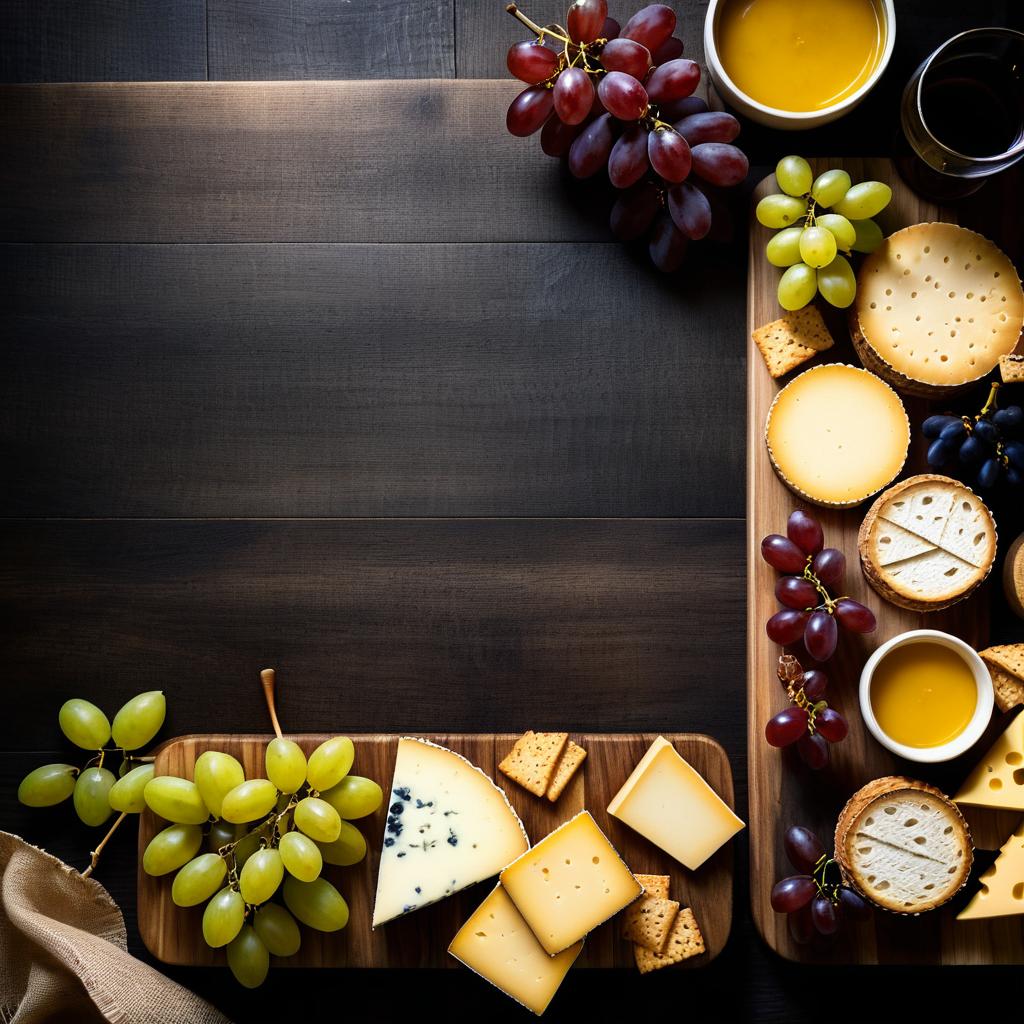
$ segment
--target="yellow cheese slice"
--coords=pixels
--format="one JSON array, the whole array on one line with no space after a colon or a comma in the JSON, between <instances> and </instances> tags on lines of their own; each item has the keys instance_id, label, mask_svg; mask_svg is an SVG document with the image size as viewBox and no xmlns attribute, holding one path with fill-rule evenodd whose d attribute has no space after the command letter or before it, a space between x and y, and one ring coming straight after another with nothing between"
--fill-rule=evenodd
<instances>
[{"instance_id":1,"label":"yellow cheese slice","mask_svg":"<svg viewBox=\"0 0 1024 1024\"><path fill-rule=\"evenodd\" d=\"M909 422L901 400L893 390L879 378L864 370L842 364L828 364L805 371L779 392L769 412L766 428L767 447L775 470L792 490L813 503L847 508L860 503L890 483L898 475L906 460L910 439Z\"/></svg>"},{"instance_id":2,"label":"yellow cheese slice","mask_svg":"<svg viewBox=\"0 0 1024 1024\"><path fill-rule=\"evenodd\" d=\"M980 878L981 888L964 910L957 915L957 920L973 920L1024 913L1024 820L1003 846L995 862Z\"/></svg>"},{"instance_id":3,"label":"yellow cheese slice","mask_svg":"<svg viewBox=\"0 0 1024 1024\"><path fill-rule=\"evenodd\" d=\"M692 766L687 763L664 737L658 737L608 806L608 813L622 821L690 869L696 869L745 825Z\"/></svg>"},{"instance_id":4,"label":"yellow cheese slice","mask_svg":"<svg viewBox=\"0 0 1024 1024\"><path fill-rule=\"evenodd\" d=\"M955 802L975 806L1020 810L1024 811L1024 714L1018 714L970 775L954 798Z\"/></svg>"},{"instance_id":5,"label":"yellow cheese slice","mask_svg":"<svg viewBox=\"0 0 1024 1024\"><path fill-rule=\"evenodd\" d=\"M582 939L553 957L546 952L500 883L464 924L450 944L449 953L476 973L537 1015L543 1014L583 947Z\"/></svg>"},{"instance_id":6,"label":"yellow cheese slice","mask_svg":"<svg viewBox=\"0 0 1024 1024\"><path fill-rule=\"evenodd\" d=\"M644 889L626 866L588 811L583 811L555 830L501 872L500 882L548 954L556 954L566 949L641 895Z\"/></svg>"}]
</instances>

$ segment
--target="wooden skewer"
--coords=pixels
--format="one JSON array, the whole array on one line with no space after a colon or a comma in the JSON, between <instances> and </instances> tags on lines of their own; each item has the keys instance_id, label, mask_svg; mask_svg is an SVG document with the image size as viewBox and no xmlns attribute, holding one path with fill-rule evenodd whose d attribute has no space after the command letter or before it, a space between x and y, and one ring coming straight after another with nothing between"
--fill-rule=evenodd
<instances>
[{"instance_id":1,"label":"wooden skewer","mask_svg":"<svg viewBox=\"0 0 1024 1024\"><path fill-rule=\"evenodd\" d=\"M278 738L282 738L282 732L276 712L275 701L275 670L267 668L261 671L260 675L264 694L269 714L274 731Z\"/></svg>"}]
</instances>

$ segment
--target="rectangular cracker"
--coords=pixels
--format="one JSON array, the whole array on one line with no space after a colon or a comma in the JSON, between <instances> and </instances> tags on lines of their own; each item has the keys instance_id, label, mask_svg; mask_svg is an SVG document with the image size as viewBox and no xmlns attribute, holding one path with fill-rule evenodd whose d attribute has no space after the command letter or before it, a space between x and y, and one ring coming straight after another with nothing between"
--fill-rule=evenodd
<instances>
[{"instance_id":1,"label":"rectangular cracker","mask_svg":"<svg viewBox=\"0 0 1024 1024\"><path fill-rule=\"evenodd\" d=\"M556 802L587 756L587 751L570 739L566 744L557 765L547 790L546 796L549 801Z\"/></svg>"},{"instance_id":2,"label":"rectangular cracker","mask_svg":"<svg viewBox=\"0 0 1024 1024\"><path fill-rule=\"evenodd\" d=\"M1001 355L999 365L1002 382L1006 384L1024 382L1024 354Z\"/></svg>"},{"instance_id":3,"label":"rectangular cracker","mask_svg":"<svg viewBox=\"0 0 1024 1024\"><path fill-rule=\"evenodd\" d=\"M536 796L544 796L568 739L568 732L534 732L530 730L518 739L510 752L498 766L501 772Z\"/></svg>"},{"instance_id":4,"label":"rectangular cracker","mask_svg":"<svg viewBox=\"0 0 1024 1024\"><path fill-rule=\"evenodd\" d=\"M636 964L642 975L682 961L705 952L704 940L691 909L683 908L677 914L663 953L654 952L639 945L634 945Z\"/></svg>"},{"instance_id":5,"label":"rectangular cracker","mask_svg":"<svg viewBox=\"0 0 1024 1024\"><path fill-rule=\"evenodd\" d=\"M670 880L670 876L663 875L634 873L634 877L638 880L645 890L645 894L664 899L669 899Z\"/></svg>"},{"instance_id":6,"label":"rectangular cracker","mask_svg":"<svg viewBox=\"0 0 1024 1024\"><path fill-rule=\"evenodd\" d=\"M678 901L646 894L624 910L622 922L622 936L640 946L657 953L663 952L680 908Z\"/></svg>"},{"instance_id":7,"label":"rectangular cracker","mask_svg":"<svg viewBox=\"0 0 1024 1024\"><path fill-rule=\"evenodd\" d=\"M752 338L760 351L770 374L774 378L782 377L810 359L815 355L832 347L834 342L819 311L813 306L789 312L782 317L753 331Z\"/></svg>"}]
</instances>

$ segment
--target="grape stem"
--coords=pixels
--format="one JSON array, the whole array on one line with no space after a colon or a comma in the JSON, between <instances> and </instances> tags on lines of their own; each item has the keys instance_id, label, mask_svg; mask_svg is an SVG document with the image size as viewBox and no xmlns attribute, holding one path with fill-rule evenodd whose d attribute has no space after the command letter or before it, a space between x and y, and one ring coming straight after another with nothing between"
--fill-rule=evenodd
<instances>
[{"instance_id":1,"label":"grape stem","mask_svg":"<svg viewBox=\"0 0 1024 1024\"><path fill-rule=\"evenodd\" d=\"M275 704L275 670L267 668L261 671L260 676L268 711L275 734L278 739L282 738L282 730L277 716Z\"/></svg>"},{"instance_id":2,"label":"grape stem","mask_svg":"<svg viewBox=\"0 0 1024 1024\"><path fill-rule=\"evenodd\" d=\"M81 873L83 878L87 878L91 876L98 863L103 850L115 832L129 814L122 811L109 830L94 850L90 854L91 859L89 864Z\"/></svg>"},{"instance_id":3,"label":"grape stem","mask_svg":"<svg viewBox=\"0 0 1024 1024\"><path fill-rule=\"evenodd\" d=\"M506 12L518 19L521 23L537 35L541 42L546 35L561 42L567 46L572 42L566 35L554 31L549 27L542 28L521 12L516 3L510 3L506 5Z\"/></svg>"},{"instance_id":4,"label":"grape stem","mask_svg":"<svg viewBox=\"0 0 1024 1024\"><path fill-rule=\"evenodd\" d=\"M828 857L823 853L816 863L812 872L812 876L817 886L820 895L825 896L833 905L837 905L839 901L839 893L843 883L841 873L835 860ZM831 882L826 877L833 866L840 875L839 881Z\"/></svg>"},{"instance_id":5,"label":"grape stem","mask_svg":"<svg viewBox=\"0 0 1024 1024\"><path fill-rule=\"evenodd\" d=\"M997 397L1001 384L997 381L993 381L991 385L988 397L983 407L980 412L975 418L976 421L982 419L997 406Z\"/></svg>"}]
</instances>

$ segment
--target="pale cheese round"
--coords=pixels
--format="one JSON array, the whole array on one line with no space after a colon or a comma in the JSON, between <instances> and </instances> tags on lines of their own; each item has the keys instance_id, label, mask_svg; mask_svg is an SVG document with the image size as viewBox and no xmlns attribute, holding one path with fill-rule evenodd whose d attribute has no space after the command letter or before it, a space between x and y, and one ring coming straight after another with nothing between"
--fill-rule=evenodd
<instances>
[{"instance_id":1,"label":"pale cheese round","mask_svg":"<svg viewBox=\"0 0 1024 1024\"><path fill-rule=\"evenodd\" d=\"M914 393L942 392L971 383L993 371L1002 356L1014 351L1024 327L1024 295L1016 270L1002 251L981 235L950 223L923 223L893 233L864 262L859 273L852 325L855 345L866 364L898 388Z\"/></svg>"},{"instance_id":2,"label":"pale cheese round","mask_svg":"<svg viewBox=\"0 0 1024 1024\"><path fill-rule=\"evenodd\" d=\"M766 440L772 464L787 486L812 503L834 507L854 507L892 482L905 464L910 442L910 424L899 396L887 384L868 371L843 364L826 364L803 372L778 393L769 412L766 427Z\"/></svg>"}]
</instances>

